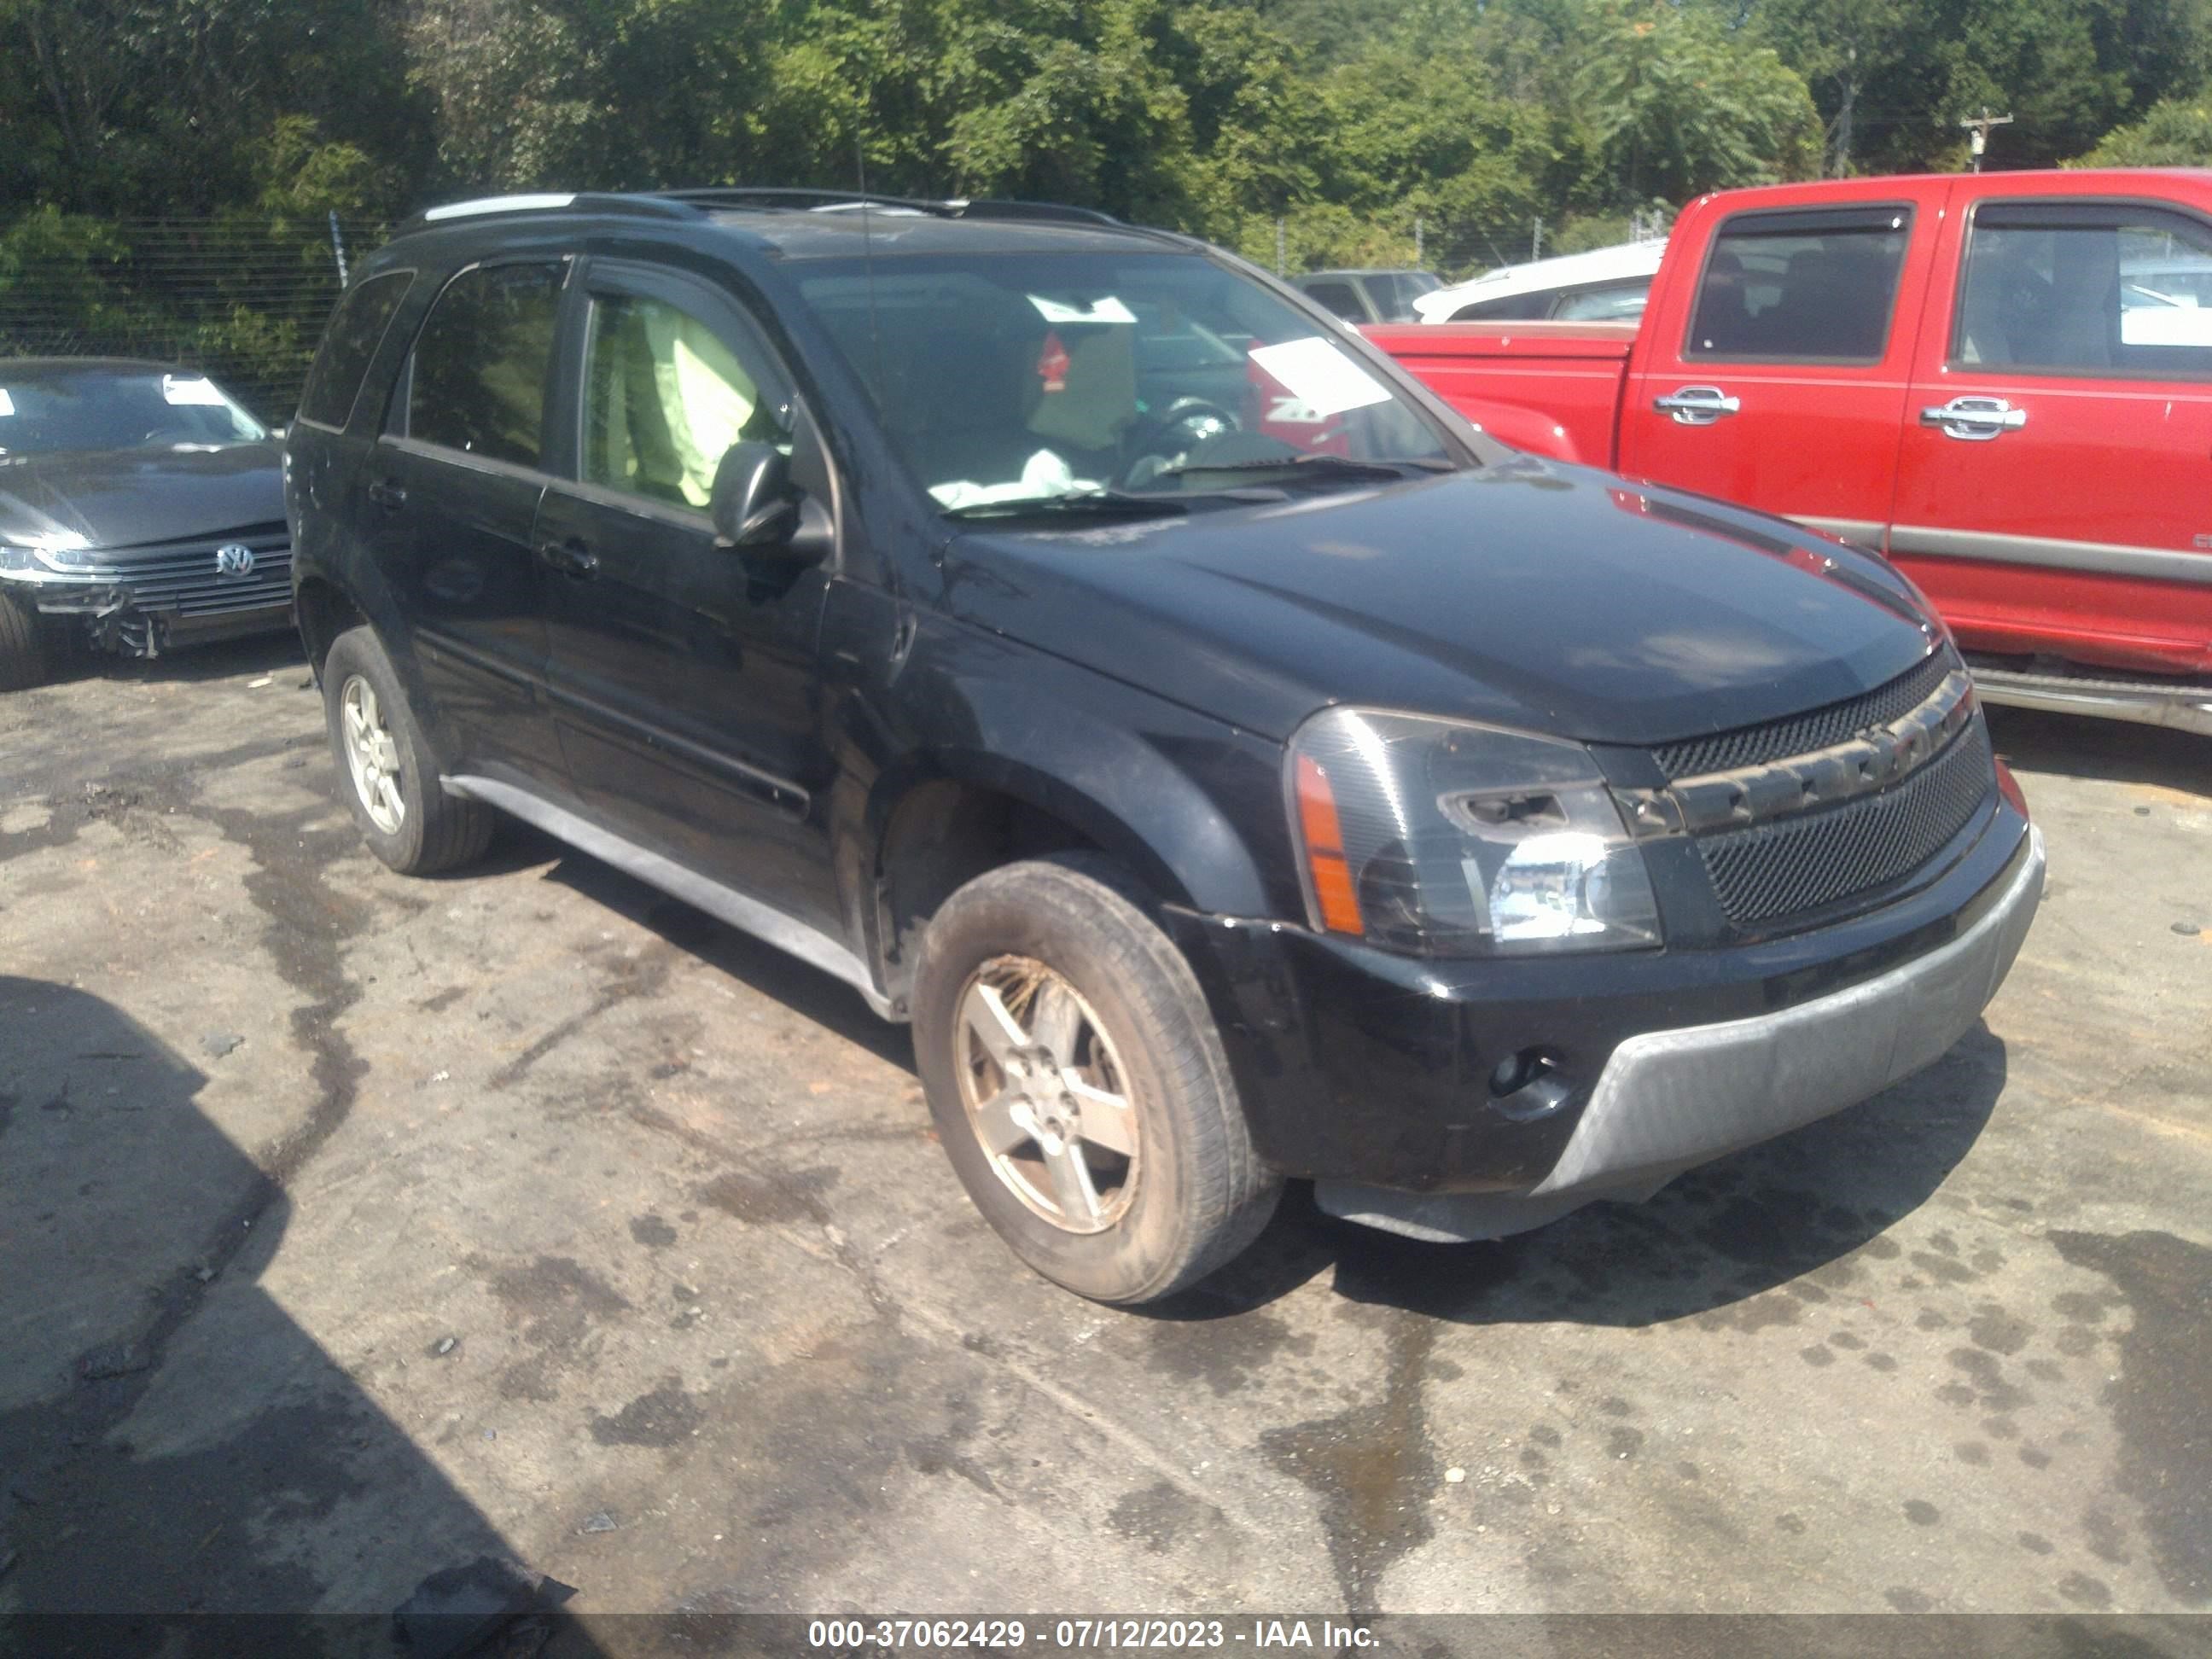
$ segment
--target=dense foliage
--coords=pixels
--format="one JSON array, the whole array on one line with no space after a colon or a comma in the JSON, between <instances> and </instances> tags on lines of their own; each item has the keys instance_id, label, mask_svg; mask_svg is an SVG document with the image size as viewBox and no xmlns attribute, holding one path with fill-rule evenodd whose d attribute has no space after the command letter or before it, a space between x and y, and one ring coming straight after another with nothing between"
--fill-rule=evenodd
<instances>
[{"instance_id":1,"label":"dense foliage","mask_svg":"<svg viewBox=\"0 0 2212 1659\"><path fill-rule=\"evenodd\" d=\"M1200 232L1288 264L1409 261L1419 222L1426 263L1454 273L1528 256L1540 222L1547 250L1596 244L1705 189L1825 173L1961 166L1960 118L1986 104L2017 118L1992 140L1991 166L2049 165L2075 156L2212 161L2203 89L2212 63L2212 0L0 0L0 301L27 270L88 307L158 302L158 283L118 282L143 265L131 226L154 218L257 230L284 260L329 260L327 216L382 221L434 198L520 187L767 182L1070 200Z\"/></svg>"}]
</instances>

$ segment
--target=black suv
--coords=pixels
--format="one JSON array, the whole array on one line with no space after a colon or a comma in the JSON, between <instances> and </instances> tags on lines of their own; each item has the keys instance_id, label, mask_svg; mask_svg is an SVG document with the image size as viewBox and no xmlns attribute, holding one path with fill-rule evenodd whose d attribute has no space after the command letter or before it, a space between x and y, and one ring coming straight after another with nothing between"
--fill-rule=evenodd
<instances>
[{"instance_id":1,"label":"black suv","mask_svg":"<svg viewBox=\"0 0 2212 1659\"><path fill-rule=\"evenodd\" d=\"M1683 1169L1850 1104L1938 1056L1974 1022L2012 963L2038 902L2045 860L1948 635L1910 583L1880 560L1757 514L1503 450L1290 287L1199 242L1066 209L734 191L501 199L433 210L367 262L335 314L287 449L298 612L355 815L376 854L403 872L450 869L483 849L497 810L530 821L849 982L883 1016L908 1021L940 1138L975 1203L1024 1261L1068 1288L1114 1302L1158 1297L1231 1258L1264 1224L1285 1176L1313 1177L1328 1212L1423 1238L1496 1237L1599 1198L1644 1197Z\"/></svg>"}]
</instances>

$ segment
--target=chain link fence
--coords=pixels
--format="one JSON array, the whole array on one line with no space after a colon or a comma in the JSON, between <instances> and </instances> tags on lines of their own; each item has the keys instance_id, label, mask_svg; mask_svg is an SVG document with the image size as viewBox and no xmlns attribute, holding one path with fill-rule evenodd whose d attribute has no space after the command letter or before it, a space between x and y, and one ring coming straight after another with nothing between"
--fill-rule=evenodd
<instances>
[{"instance_id":1,"label":"chain link fence","mask_svg":"<svg viewBox=\"0 0 2212 1659\"><path fill-rule=\"evenodd\" d=\"M0 229L0 356L100 356L148 359L210 374L261 418L275 424L290 420L313 354L349 264L380 244L387 228L379 223L328 221L274 226L230 220L88 219L48 212L29 215Z\"/></svg>"}]
</instances>

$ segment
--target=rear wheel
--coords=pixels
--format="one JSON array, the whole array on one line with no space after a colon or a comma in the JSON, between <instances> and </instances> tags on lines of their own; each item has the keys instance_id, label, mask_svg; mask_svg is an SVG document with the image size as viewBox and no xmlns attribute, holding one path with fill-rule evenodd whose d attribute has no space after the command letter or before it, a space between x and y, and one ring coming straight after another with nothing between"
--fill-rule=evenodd
<instances>
[{"instance_id":1,"label":"rear wheel","mask_svg":"<svg viewBox=\"0 0 2212 1659\"><path fill-rule=\"evenodd\" d=\"M45 683L52 672L52 643L40 617L31 607L10 595L0 594L0 690L27 689Z\"/></svg>"},{"instance_id":2,"label":"rear wheel","mask_svg":"<svg viewBox=\"0 0 2212 1659\"><path fill-rule=\"evenodd\" d=\"M401 873L428 875L458 867L479 857L488 845L496 821L489 807L446 794L437 781L434 763L387 655L369 629L359 626L339 635L325 659L322 676L330 736L345 783L347 803L368 846L380 860Z\"/></svg>"},{"instance_id":3,"label":"rear wheel","mask_svg":"<svg viewBox=\"0 0 2212 1659\"><path fill-rule=\"evenodd\" d=\"M1087 854L1017 863L975 878L947 901L927 928L916 972L914 1018L917 1056L941 1139L974 1203L1021 1258L1042 1275L1085 1296L1115 1304L1154 1300L1196 1281L1243 1250L1273 1214L1280 1181L1255 1154L1212 1018L1187 961L1146 914L1141 896L1114 865Z\"/></svg>"}]
</instances>

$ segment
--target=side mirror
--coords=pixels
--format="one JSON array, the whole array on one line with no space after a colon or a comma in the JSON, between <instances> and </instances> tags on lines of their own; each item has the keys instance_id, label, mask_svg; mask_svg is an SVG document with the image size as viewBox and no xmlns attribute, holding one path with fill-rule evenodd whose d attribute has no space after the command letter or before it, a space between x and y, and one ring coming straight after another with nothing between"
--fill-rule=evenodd
<instances>
[{"instance_id":1,"label":"side mirror","mask_svg":"<svg viewBox=\"0 0 2212 1659\"><path fill-rule=\"evenodd\" d=\"M767 549L788 544L799 525L800 494L791 480L788 458L773 446L753 441L741 441L731 446L720 462L710 492L709 512L719 544L738 549Z\"/></svg>"}]
</instances>

